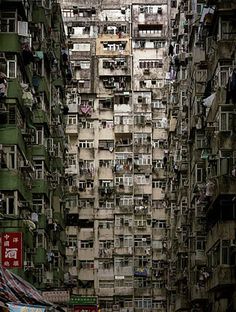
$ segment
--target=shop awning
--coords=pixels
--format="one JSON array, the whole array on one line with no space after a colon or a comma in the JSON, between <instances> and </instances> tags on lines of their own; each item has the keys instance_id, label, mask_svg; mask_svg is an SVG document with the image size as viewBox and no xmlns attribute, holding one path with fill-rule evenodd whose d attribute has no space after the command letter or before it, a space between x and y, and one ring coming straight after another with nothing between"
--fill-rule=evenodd
<instances>
[{"instance_id":1,"label":"shop awning","mask_svg":"<svg viewBox=\"0 0 236 312\"><path fill-rule=\"evenodd\" d=\"M17 275L4 268L0 265L0 297L2 302L5 303L12 302L16 303L31 304L36 304L46 306L52 306L51 303L44 300L43 296L39 293L37 289Z\"/></svg>"}]
</instances>

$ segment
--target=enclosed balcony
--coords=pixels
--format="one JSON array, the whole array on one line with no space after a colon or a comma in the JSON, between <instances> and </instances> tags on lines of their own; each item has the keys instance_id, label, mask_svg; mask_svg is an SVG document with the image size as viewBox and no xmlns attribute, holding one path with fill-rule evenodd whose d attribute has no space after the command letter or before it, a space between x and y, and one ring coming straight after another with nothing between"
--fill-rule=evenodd
<instances>
[{"instance_id":1,"label":"enclosed balcony","mask_svg":"<svg viewBox=\"0 0 236 312\"><path fill-rule=\"evenodd\" d=\"M235 286L236 280L236 273L235 266L221 265L220 265L213 269L212 273L207 282L207 287L208 291L210 291L216 289L225 289L233 287L234 284Z\"/></svg>"},{"instance_id":2,"label":"enclosed balcony","mask_svg":"<svg viewBox=\"0 0 236 312\"><path fill-rule=\"evenodd\" d=\"M34 259L34 263L35 265L46 264L48 262L47 253L46 249L42 247L37 247L35 251Z\"/></svg>"}]
</instances>

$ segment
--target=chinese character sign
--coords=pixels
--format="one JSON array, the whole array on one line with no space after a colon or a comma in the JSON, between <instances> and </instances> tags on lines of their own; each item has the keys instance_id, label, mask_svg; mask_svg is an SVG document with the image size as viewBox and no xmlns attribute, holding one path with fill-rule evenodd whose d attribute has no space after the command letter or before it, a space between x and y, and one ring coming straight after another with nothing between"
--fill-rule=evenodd
<instances>
[{"instance_id":1,"label":"chinese character sign","mask_svg":"<svg viewBox=\"0 0 236 312\"><path fill-rule=\"evenodd\" d=\"M10 232L6 233L2 233L2 266L8 268L21 268L22 266L22 233L20 232Z\"/></svg>"}]
</instances>

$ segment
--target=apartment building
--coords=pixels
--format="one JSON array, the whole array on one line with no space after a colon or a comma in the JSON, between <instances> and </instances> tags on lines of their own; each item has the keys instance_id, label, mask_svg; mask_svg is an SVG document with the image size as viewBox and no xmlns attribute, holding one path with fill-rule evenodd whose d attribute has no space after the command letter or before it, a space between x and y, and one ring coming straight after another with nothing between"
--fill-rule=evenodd
<instances>
[{"instance_id":1,"label":"apartment building","mask_svg":"<svg viewBox=\"0 0 236 312\"><path fill-rule=\"evenodd\" d=\"M168 230L168 256L170 260L168 268L167 292L168 311L236 311L235 293L236 277L235 271L236 259L235 237L236 239L235 202L236 187L235 172L235 64L236 59L235 50L235 1L208 1L182 1L178 6L178 10L172 22L172 46L171 51L172 64L170 69L173 79L170 89L168 105L168 119L169 123L168 136L169 153L167 174L168 178L168 187L166 195L170 228Z\"/></svg>"},{"instance_id":2,"label":"apartment building","mask_svg":"<svg viewBox=\"0 0 236 312\"><path fill-rule=\"evenodd\" d=\"M0 175L0 229L2 241L2 252L6 246L13 248L10 253L6 250L1 254L2 266L11 269L19 275L41 289L64 286L65 239L64 208L64 173L66 146L65 141L65 116L67 112L67 107L65 103L65 85L70 76L70 70L65 48L65 36L60 6L56 1L45 0L37 1L2 1L0 3L0 151L1 158ZM8 242L11 237L14 242ZM19 242L17 246L10 245Z\"/></svg>"},{"instance_id":3,"label":"apartment building","mask_svg":"<svg viewBox=\"0 0 236 312\"><path fill-rule=\"evenodd\" d=\"M68 279L73 287L73 293L82 296L96 296L102 311L166 311L166 277L165 270L167 265L166 254L166 207L164 202L166 181L167 149L167 120L166 113L169 77L165 74L169 68L168 45L170 7L167 1L157 1L133 2L122 1L115 3L108 1L61 1L64 23L70 49L69 55L73 74L72 82L67 88L67 104L69 108L66 130L69 139L68 166L66 173L71 188L66 198L66 207L68 211L66 230L68 243L66 253L69 272ZM175 2L172 7L178 7Z\"/></svg>"}]
</instances>

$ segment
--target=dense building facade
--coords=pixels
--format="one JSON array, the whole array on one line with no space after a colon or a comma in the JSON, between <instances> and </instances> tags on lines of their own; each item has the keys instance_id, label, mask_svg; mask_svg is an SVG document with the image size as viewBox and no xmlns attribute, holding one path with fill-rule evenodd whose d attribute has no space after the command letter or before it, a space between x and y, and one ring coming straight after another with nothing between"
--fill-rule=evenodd
<instances>
[{"instance_id":1,"label":"dense building facade","mask_svg":"<svg viewBox=\"0 0 236 312\"><path fill-rule=\"evenodd\" d=\"M65 115L67 111L65 103L65 93L66 73L68 78L68 62L65 56L65 34L59 4L54 1L1 1L0 12L0 154L0 230L3 239L5 233L22 233L22 268L17 268L20 263L6 261L1 265L10 268L37 287L43 289L50 287L64 287L65 237L63 196L64 192L64 162L66 150L64 124ZM11 256L5 254L2 258Z\"/></svg>"},{"instance_id":2,"label":"dense building facade","mask_svg":"<svg viewBox=\"0 0 236 312\"><path fill-rule=\"evenodd\" d=\"M236 307L235 295L236 276L235 272L236 258L236 241L235 198L236 190L235 167L235 51L235 1L182 1L178 6L178 11L172 22L171 63L170 71L173 75L173 81L170 88L168 107L168 118L169 122L168 139L169 150L167 201L169 220L168 241L168 256L170 260L168 268L167 297L169 311L235 311Z\"/></svg>"},{"instance_id":3,"label":"dense building facade","mask_svg":"<svg viewBox=\"0 0 236 312\"><path fill-rule=\"evenodd\" d=\"M236 187L235 104L236 100L235 1L199 0L112 1L108 0L61 1L63 21L60 12L60 5L55 1L1 1L0 10L0 153L1 157L0 180L0 233L23 232L23 268L15 271L41 289L65 289L85 300L94 296L102 312L188 311L195 312L232 312L236 310L236 221L235 217Z\"/></svg>"},{"instance_id":4,"label":"dense building facade","mask_svg":"<svg viewBox=\"0 0 236 312\"><path fill-rule=\"evenodd\" d=\"M62 1L63 18L70 48L70 60L72 64L73 80L67 90L67 95L69 111L66 132L69 136L69 166L66 172L70 181L70 193L66 199L66 206L69 212L66 226L68 238L67 259L70 273L68 279L74 286L73 292L83 296L98 296L99 305L103 311L165 311L166 307L165 273L166 261L165 249L166 245L166 217L164 201L165 189L165 165L167 142L166 98L164 92L169 79L164 75L168 70L168 25L169 7L166 1L151 1L133 4L126 1L119 3L90 1L80 2Z\"/></svg>"}]
</instances>

